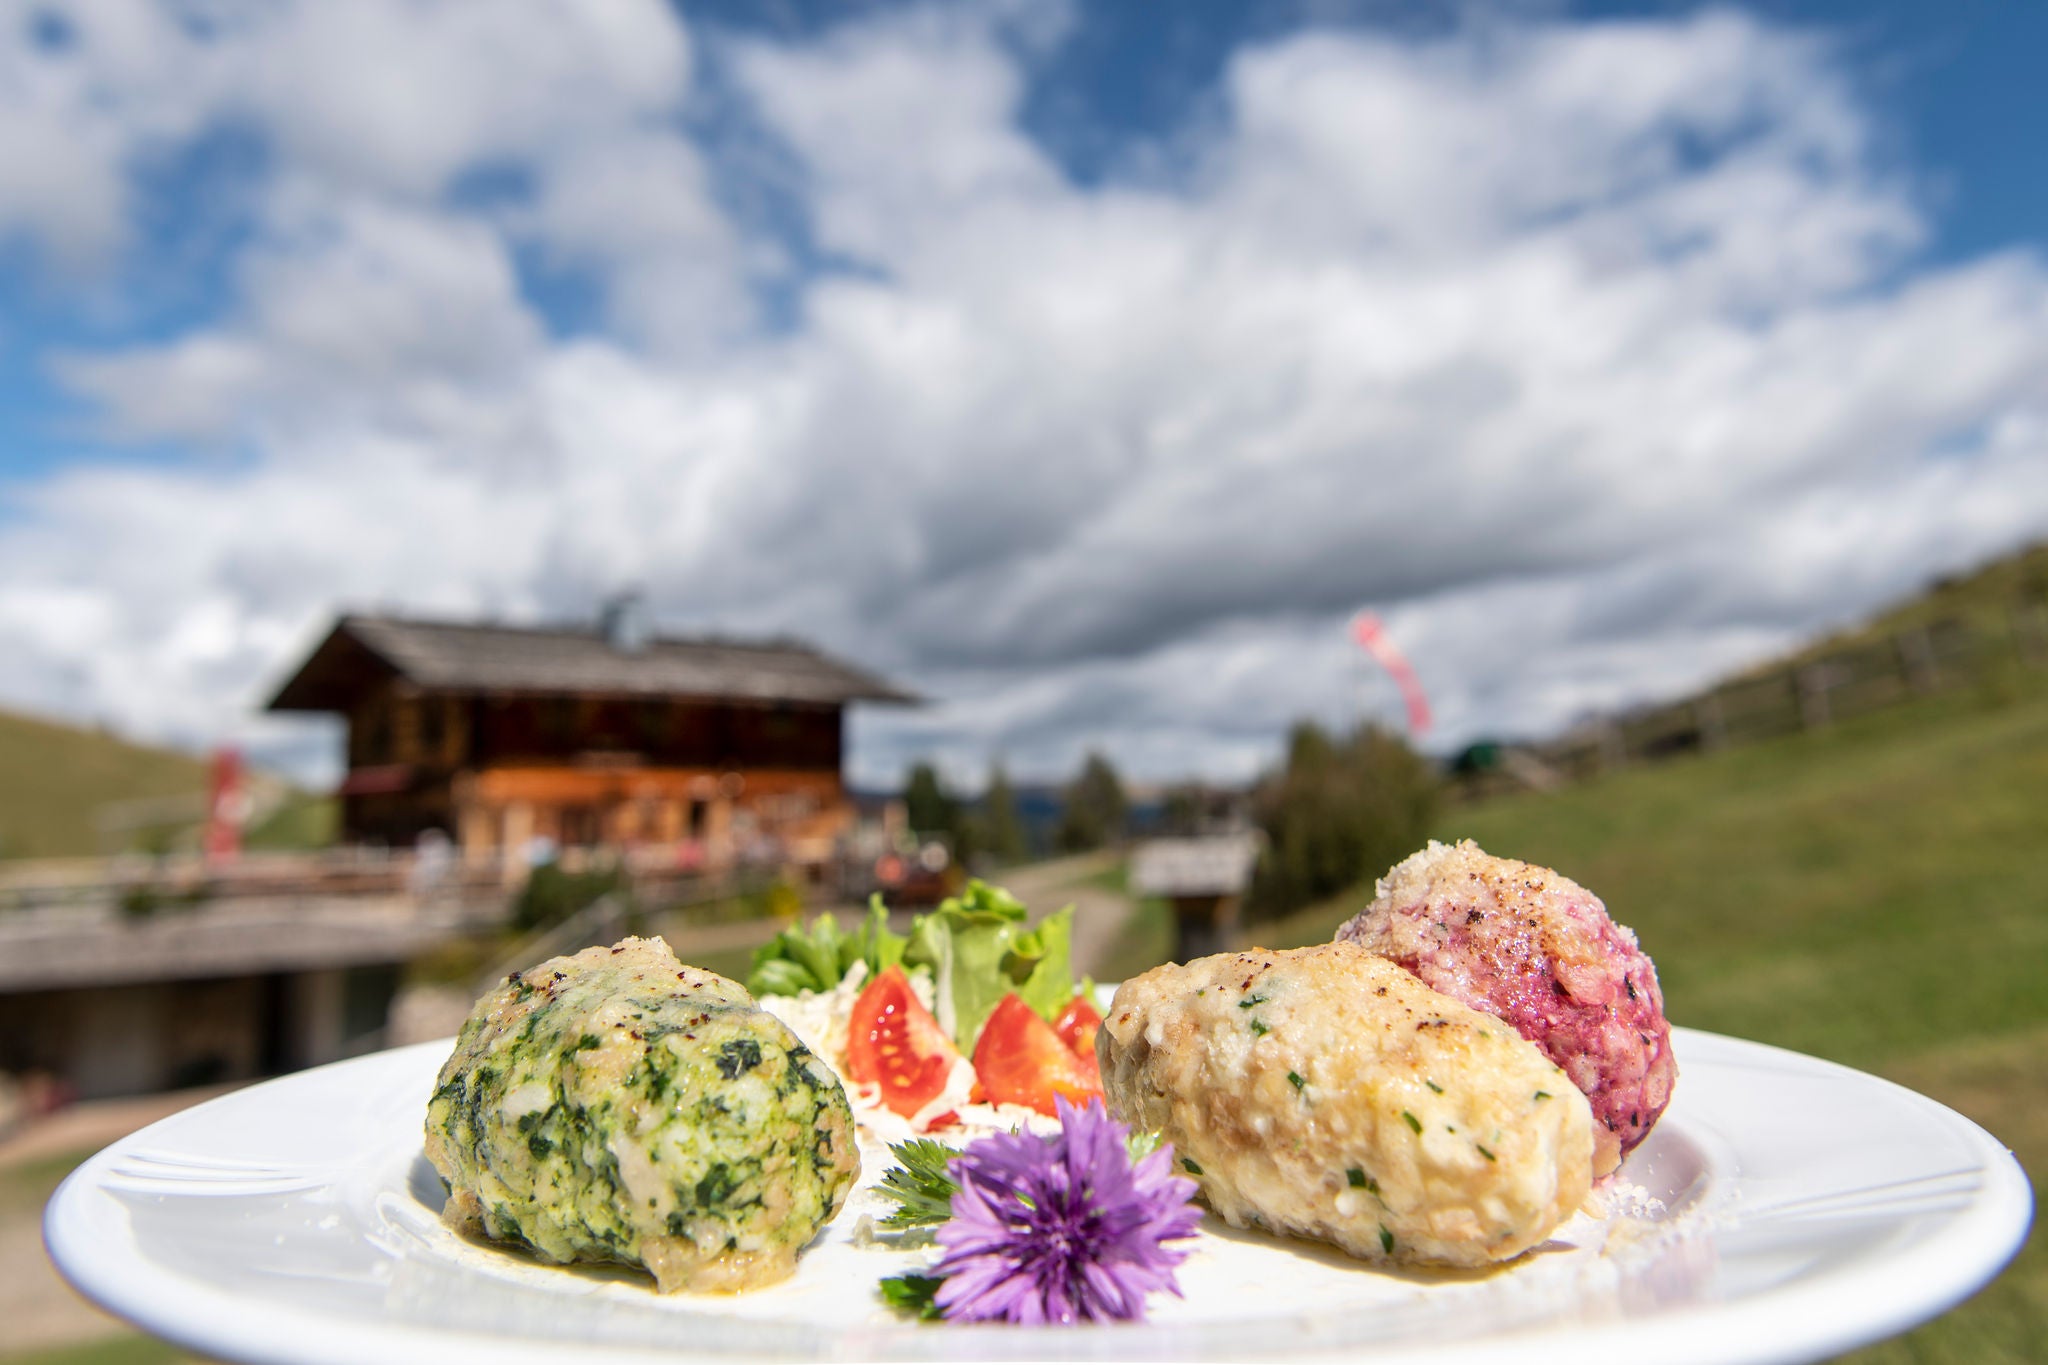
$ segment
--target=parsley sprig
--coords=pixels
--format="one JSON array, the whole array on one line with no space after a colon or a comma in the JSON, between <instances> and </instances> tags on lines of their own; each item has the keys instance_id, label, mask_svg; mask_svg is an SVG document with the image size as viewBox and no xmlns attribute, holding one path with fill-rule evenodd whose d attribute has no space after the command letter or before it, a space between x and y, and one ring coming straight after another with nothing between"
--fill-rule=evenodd
<instances>
[{"instance_id":1,"label":"parsley sprig","mask_svg":"<svg viewBox=\"0 0 2048 1365\"><path fill-rule=\"evenodd\" d=\"M959 1152L931 1138L917 1138L890 1145L890 1151L898 1163L884 1173L877 1190L897 1201L897 1207L880 1220L882 1228L901 1229L935 1226L951 1217L951 1199L959 1187L947 1172L947 1164ZM1133 1128L1124 1139L1128 1158L1134 1164L1163 1145L1162 1134Z\"/></svg>"},{"instance_id":2,"label":"parsley sprig","mask_svg":"<svg viewBox=\"0 0 2048 1365\"><path fill-rule=\"evenodd\" d=\"M944 1315L936 1300L937 1289L945 1282L945 1277L911 1273L882 1279L879 1283L880 1294L886 1304L919 1320L940 1320Z\"/></svg>"},{"instance_id":3,"label":"parsley sprig","mask_svg":"<svg viewBox=\"0 0 2048 1365\"><path fill-rule=\"evenodd\" d=\"M898 1201L898 1206L880 1221L887 1228L909 1228L941 1224L951 1216L951 1200L958 1187L946 1171L946 1164L957 1154L955 1150L935 1140L920 1138L891 1145L890 1151L899 1163L884 1174L878 1191Z\"/></svg>"}]
</instances>

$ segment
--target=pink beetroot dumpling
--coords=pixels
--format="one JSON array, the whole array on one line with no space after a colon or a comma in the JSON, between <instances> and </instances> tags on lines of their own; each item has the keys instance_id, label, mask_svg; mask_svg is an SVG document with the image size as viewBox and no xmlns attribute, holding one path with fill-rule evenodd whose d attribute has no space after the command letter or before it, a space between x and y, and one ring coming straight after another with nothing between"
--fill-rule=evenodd
<instances>
[{"instance_id":1,"label":"pink beetroot dumpling","mask_svg":"<svg viewBox=\"0 0 2048 1365\"><path fill-rule=\"evenodd\" d=\"M1668 1104L1677 1073L1655 969L1630 930L1613 922L1598 897L1550 869L1488 855L1468 840L1449 847L1434 841L1381 878L1374 903L1339 929L1336 935L1399 963L1432 988L1505 1021L1546 1053L1588 1097L1595 1121L1595 1175L1606 1176L1646 1137Z\"/></svg>"}]
</instances>

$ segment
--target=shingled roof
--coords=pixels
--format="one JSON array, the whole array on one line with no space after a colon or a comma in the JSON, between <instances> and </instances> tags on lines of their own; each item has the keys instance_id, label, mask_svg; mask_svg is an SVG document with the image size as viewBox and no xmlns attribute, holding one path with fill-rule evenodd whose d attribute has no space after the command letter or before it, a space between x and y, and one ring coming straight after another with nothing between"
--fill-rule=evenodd
<instances>
[{"instance_id":1,"label":"shingled roof","mask_svg":"<svg viewBox=\"0 0 2048 1365\"><path fill-rule=\"evenodd\" d=\"M722 698L771 703L841 704L852 701L915 703L918 697L798 641L652 637L637 649L617 648L600 628L533 628L499 624L464 624L345 614L267 705L271 711L344 711L379 673L396 676L427 690L462 692Z\"/></svg>"}]
</instances>

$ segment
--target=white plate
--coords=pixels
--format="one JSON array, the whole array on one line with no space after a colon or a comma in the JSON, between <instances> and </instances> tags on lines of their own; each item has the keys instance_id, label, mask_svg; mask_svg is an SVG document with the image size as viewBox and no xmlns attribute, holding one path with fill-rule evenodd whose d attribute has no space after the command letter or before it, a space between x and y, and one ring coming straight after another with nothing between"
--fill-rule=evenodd
<instances>
[{"instance_id":1,"label":"white plate","mask_svg":"<svg viewBox=\"0 0 2048 1365\"><path fill-rule=\"evenodd\" d=\"M236 1360L310 1362L426 1359L548 1365L627 1358L1162 1359L1341 1355L1481 1362L1575 1362L1628 1351L1663 1363L1805 1361L1891 1334L1944 1311L1990 1279L2014 1253L2030 1221L2031 1189L2011 1154L1976 1125L1926 1098L1859 1072L1761 1045L1678 1029L1681 1080L1670 1112L1622 1173L1656 1202L1573 1223L1550 1246L1488 1274L1390 1275L1306 1244L1229 1231L1212 1219L1180 1276L1186 1299L1154 1296L1151 1323L1065 1330L905 1324L877 1306L874 1281L909 1266L910 1254L852 1244L853 1204L807 1253L791 1282L739 1298L659 1297L637 1272L556 1268L451 1235L437 1219L442 1187L421 1153L421 1118L447 1043L402 1049L293 1075L228 1095L161 1121L92 1157L56 1192L45 1217L46 1244L69 1280L100 1305L190 1349Z\"/></svg>"}]
</instances>

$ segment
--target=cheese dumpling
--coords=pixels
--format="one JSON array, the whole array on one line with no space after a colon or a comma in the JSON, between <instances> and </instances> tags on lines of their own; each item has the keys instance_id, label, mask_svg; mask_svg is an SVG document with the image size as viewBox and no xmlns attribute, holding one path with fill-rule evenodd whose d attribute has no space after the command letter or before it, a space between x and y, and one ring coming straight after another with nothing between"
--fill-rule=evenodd
<instances>
[{"instance_id":1,"label":"cheese dumpling","mask_svg":"<svg viewBox=\"0 0 2048 1365\"><path fill-rule=\"evenodd\" d=\"M1121 1120L1164 1134L1214 1210L1228 1222L1327 1241L1367 1260L1473 1266L1510 1258L1539 1243L1578 1208L1592 1184L1592 1121L1585 1098L1541 1052L1503 1023L1433 991L1398 966L1349 943L1335 943L1289 951L1250 950L1160 968L1122 983L1096 1040L1108 1107Z\"/></svg>"},{"instance_id":2,"label":"cheese dumpling","mask_svg":"<svg viewBox=\"0 0 2048 1365\"><path fill-rule=\"evenodd\" d=\"M786 1278L800 1250L840 1208L859 1171L850 1105L832 1072L737 982L679 963L662 940L630 938L516 972L479 1002L442 1071L426 1117L426 1153L451 1188L444 1217L459 1228L526 1245L545 1261L616 1261L646 1267L662 1290L737 1291Z\"/></svg>"}]
</instances>

